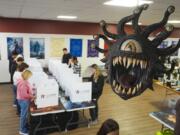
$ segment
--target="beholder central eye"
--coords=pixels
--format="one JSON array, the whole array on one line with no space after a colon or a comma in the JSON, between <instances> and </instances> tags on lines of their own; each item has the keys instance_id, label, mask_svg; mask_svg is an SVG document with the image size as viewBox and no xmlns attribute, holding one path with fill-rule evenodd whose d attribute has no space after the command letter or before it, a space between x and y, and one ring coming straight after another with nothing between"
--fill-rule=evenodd
<instances>
[{"instance_id":1,"label":"beholder central eye","mask_svg":"<svg viewBox=\"0 0 180 135\"><path fill-rule=\"evenodd\" d=\"M137 53L141 53L142 51L142 49L140 45L136 40L132 39L129 39L124 42L123 43L121 46L120 50L123 51L127 51Z\"/></svg>"}]
</instances>

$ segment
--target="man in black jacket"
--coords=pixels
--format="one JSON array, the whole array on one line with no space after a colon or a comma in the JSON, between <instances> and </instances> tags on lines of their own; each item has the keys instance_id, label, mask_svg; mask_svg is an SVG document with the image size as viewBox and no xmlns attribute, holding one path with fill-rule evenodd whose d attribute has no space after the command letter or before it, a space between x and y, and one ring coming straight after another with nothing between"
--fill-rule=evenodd
<instances>
[{"instance_id":1,"label":"man in black jacket","mask_svg":"<svg viewBox=\"0 0 180 135\"><path fill-rule=\"evenodd\" d=\"M67 52L67 48L63 48L63 52L62 63L64 63L68 64L69 63L69 59L71 59L71 54Z\"/></svg>"},{"instance_id":2,"label":"man in black jacket","mask_svg":"<svg viewBox=\"0 0 180 135\"><path fill-rule=\"evenodd\" d=\"M18 55L19 54L15 51L12 51L12 55L13 56L9 57L9 71L11 79L11 83L13 83L13 74L15 74L11 72L13 72L12 70L12 66L16 65L15 59ZM16 70L15 68L14 72L15 70Z\"/></svg>"}]
</instances>

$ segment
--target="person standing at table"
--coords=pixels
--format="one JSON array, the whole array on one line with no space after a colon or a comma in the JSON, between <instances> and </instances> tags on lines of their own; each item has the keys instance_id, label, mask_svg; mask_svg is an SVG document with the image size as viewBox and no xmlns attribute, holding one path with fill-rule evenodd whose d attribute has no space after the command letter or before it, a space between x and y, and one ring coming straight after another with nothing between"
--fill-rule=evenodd
<instances>
[{"instance_id":1,"label":"person standing at table","mask_svg":"<svg viewBox=\"0 0 180 135\"><path fill-rule=\"evenodd\" d=\"M14 97L16 97L16 88L14 84L14 79L13 78L14 74L17 69L17 67L23 63L24 62L24 58L23 60L22 55L18 55L15 59L15 63L13 65L12 63L11 69L11 73L12 77L13 81L12 79L13 85L13 89ZM14 99L13 107L17 107L16 99Z\"/></svg>"},{"instance_id":2,"label":"person standing at table","mask_svg":"<svg viewBox=\"0 0 180 135\"><path fill-rule=\"evenodd\" d=\"M63 52L62 63L70 64L69 63L70 58L71 60L71 55L72 54L68 53L67 48L63 48Z\"/></svg>"},{"instance_id":3,"label":"person standing at table","mask_svg":"<svg viewBox=\"0 0 180 135\"><path fill-rule=\"evenodd\" d=\"M101 72L99 68L96 64L93 64L91 67L93 68L94 72L90 79L92 83L92 101L94 102L95 106L95 108L90 109L91 123L92 124L96 124L98 120L98 100L102 94L104 83L104 77Z\"/></svg>"},{"instance_id":4,"label":"person standing at table","mask_svg":"<svg viewBox=\"0 0 180 135\"><path fill-rule=\"evenodd\" d=\"M20 79L17 83L17 96L18 104L19 104L21 109L20 120L20 129L19 134L22 135L28 135L27 120L29 106L30 102L33 98L32 87L28 81L31 76L32 76L32 72L28 70L24 70L26 71L23 71L22 75L22 79Z\"/></svg>"},{"instance_id":5,"label":"person standing at table","mask_svg":"<svg viewBox=\"0 0 180 135\"><path fill-rule=\"evenodd\" d=\"M17 107L17 115L20 115L20 107L17 101L17 83L19 79L22 79L21 75L23 71L29 67L29 65L25 63L21 63L20 66L19 64L13 76L13 83L14 97L14 103L16 103Z\"/></svg>"},{"instance_id":6,"label":"person standing at table","mask_svg":"<svg viewBox=\"0 0 180 135\"><path fill-rule=\"evenodd\" d=\"M11 70L12 84L13 82L13 77L14 73L16 70L18 65L19 65L24 62L24 59L22 55L20 54L18 54L14 59L14 60L11 66Z\"/></svg>"},{"instance_id":7,"label":"person standing at table","mask_svg":"<svg viewBox=\"0 0 180 135\"><path fill-rule=\"evenodd\" d=\"M119 125L115 120L111 119L108 119L104 122L103 123L101 127L97 133L97 135L119 135Z\"/></svg>"},{"instance_id":8,"label":"person standing at table","mask_svg":"<svg viewBox=\"0 0 180 135\"><path fill-rule=\"evenodd\" d=\"M18 54L16 51L12 51L12 55L13 56L9 57L9 71L11 79L11 83L13 84L13 74L12 76L13 72L12 74L12 68L11 70L12 65L16 64L15 58L19 55Z\"/></svg>"}]
</instances>

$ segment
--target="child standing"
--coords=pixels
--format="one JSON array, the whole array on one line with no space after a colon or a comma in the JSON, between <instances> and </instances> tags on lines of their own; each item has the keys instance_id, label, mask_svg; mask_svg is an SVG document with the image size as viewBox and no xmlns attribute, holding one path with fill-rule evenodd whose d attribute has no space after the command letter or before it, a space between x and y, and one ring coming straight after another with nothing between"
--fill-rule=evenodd
<instances>
[{"instance_id":1,"label":"child standing","mask_svg":"<svg viewBox=\"0 0 180 135\"><path fill-rule=\"evenodd\" d=\"M15 59L15 63L12 64L11 69L12 75L13 81L12 79L13 85L13 89L14 97L17 97L16 96L16 86L14 84L14 74L17 70L18 66L22 64L24 62L24 58L23 60L22 55L18 55ZM16 98L14 98L14 100L13 107L17 107L17 105Z\"/></svg>"},{"instance_id":2,"label":"child standing","mask_svg":"<svg viewBox=\"0 0 180 135\"><path fill-rule=\"evenodd\" d=\"M29 67L26 63L20 63L22 64L18 65L17 69L14 74L13 77L13 83L14 97L14 103L16 103L17 107L17 115L21 114L20 113L20 106L18 105L17 98L17 83L19 79L22 79L21 75L23 71Z\"/></svg>"},{"instance_id":3,"label":"child standing","mask_svg":"<svg viewBox=\"0 0 180 135\"><path fill-rule=\"evenodd\" d=\"M26 71L23 71L22 75L22 79L19 80L17 84L17 96L18 104L19 104L21 109L20 120L20 130L19 134L22 135L28 135L27 122L28 109L29 109L30 100L34 99L33 98L32 90L29 81L28 83L28 79L32 76L32 72L28 70L24 70Z\"/></svg>"}]
</instances>

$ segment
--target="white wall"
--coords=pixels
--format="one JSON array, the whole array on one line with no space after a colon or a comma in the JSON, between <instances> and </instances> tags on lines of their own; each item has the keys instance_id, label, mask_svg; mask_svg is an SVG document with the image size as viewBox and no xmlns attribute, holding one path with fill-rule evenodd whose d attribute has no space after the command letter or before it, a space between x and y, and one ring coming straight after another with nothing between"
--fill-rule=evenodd
<instances>
[{"instance_id":1,"label":"white wall","mask_svg":"<svg viewBox=\"0 0 180 135\"><path fill-rule=\"evenodd\" d=\"M10 80L8 69L8 60L7 51L7 37L23 37L23 45L24 57L26 58L30 58L30 38L45 38L45 59L43 60L38 60L44 65L42 66L47 66L48 60L50 58L49 54L50 40L52 37L57 38L65 38L65 44L69 51L70 49L70 38L79 38L83 39L83 48L82 57L79 57L78 59L81 64L82 68L82 73L83 73L87 66L88 66L94 63L100 65L104 64L99 60L102 58L103 58L103 54L99 53L99 57L92 58L88 58L87 55L87 40L89 39L93 39L92 37L94 36L90 35L79 35L53 34L38 34L28 33L30 34L24 33L0 33L0 51L1 55L0 66L0 82L8 82L8 80ZM104 41L102 40L99 41L101 49L102 48L104 48ZM179 40L176 38L170 38L166 40L173 41ZM180 57L180 48L179 50L178 57ZM170 41L169 43L171 43Z\"/></svg>"},{"instance_id":2,"label":"white wall","mask_svg":"<svg viewBox=\"0 0 180 135\"><path fill-rule=\"evenodd\" d=\"M65 44L69 51L70 49L70 38L81 38L83 41L83 46L82 57L79 57L78 59L81 64L82 68L82 74L86 67L94 63L101 65L104 63L100 62L100 59L103 58L103 54L99 53L99 57L91 58L87 57L87 40L89 39L93 39L93 36L91 35L71 35L53 34L39 34L15 33L0 33L0 52L1 56L0 65L0 82L8 82L10 79L8 69L8 64L7 45L7 37L22 37L23 39L23 51L25 59L28 58L30 58L30 38L44 38L45 40L45 59L41 60L38 60L44 65L42 66L47 66L48 60L50 58L49 53L50 40L52 37L57 38L65 38ZM104 41L102 40L99 41L101 49L102 48L104 48Z\"/></svg>"}]
</instances>

